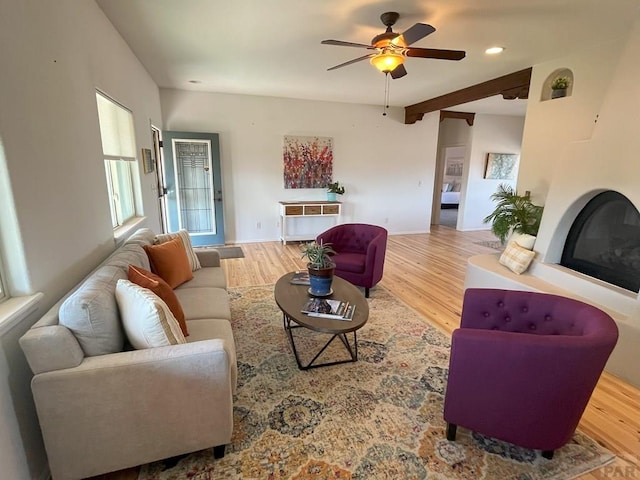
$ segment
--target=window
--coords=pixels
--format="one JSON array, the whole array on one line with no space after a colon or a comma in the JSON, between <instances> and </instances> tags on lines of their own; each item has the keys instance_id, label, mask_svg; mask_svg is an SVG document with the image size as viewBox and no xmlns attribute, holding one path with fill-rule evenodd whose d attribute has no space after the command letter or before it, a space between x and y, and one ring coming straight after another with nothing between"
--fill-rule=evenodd
<instances>
[{"instance_id":1,"label":"window","mask_svg":"<svg viewBox=\"0 0 640 480\"><path fill-rule=\"evenodd\" d=\"M99 92L96 93L103 152L110 203L112 222L114 229L121 226L128 220L136 216L134 180L137 166L135 136L132 113L122 106Z\"/></svg>"},{"instance_id":2,"label":"window","mask_svg":"<svg viewBox=\"0 0 640 480\"><path fill-rule=\"evenodd\" d=\"M6 292L6 289L3 282L3 276L2 265L0 262L0 303L5 300L8 296Z\"/></svg>"}]
</instances>

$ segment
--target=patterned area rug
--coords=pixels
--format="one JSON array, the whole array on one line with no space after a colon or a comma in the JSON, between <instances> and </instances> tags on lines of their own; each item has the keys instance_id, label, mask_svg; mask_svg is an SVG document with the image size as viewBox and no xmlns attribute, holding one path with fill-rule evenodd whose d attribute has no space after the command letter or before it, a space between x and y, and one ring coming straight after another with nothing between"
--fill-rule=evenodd
<instances>
[{"instance_id":1,"label":"patterned area rug","mask_svg":"<svg viewBox=\"0 0 640 480\"><path fill-rule=\"evenodd\" d=\"M553 460L543 459L538 452L515 447L459 428L456 443L445 440L445 423L442 417L444 391L446 387L449 347L449 338L431 326L418 314L379 285L371 295L369 322L358 332L359 362L305 371L298 370L283 328L282 316L273 299L273 287L260 286L230 290L233 322L239 361L239 385L235 406L233 439L223 460L214 460L211 449L193 453L172 466L165 462L156 462L142 467L139 480L164 479L434 479L498 480L569 479L608 463L615 457L583 434L577 433L572 442L556 451ZM328 337L302 328L294 332L299 350L312 356ZM344 358L345 350L341 342L334 342L325 354L334 359Z\"/></svg>"},{"instance_id":2,"label":"patterned area rug","mask_svg":"<svg viewBox=\"0 0 640 480\"><path fill-rule=\"evenodd\" d=\"M503 251L504 250L504 246L502 245L500 241L477 241L479 242L474 242L475 244L483 246L494 249L499 251Z\"/></svg>"}]
</instances>

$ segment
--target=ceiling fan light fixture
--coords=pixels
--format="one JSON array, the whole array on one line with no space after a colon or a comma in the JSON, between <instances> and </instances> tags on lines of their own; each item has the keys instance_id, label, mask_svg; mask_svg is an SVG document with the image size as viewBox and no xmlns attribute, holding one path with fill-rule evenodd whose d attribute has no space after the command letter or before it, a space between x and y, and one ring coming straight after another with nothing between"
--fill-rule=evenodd
<instances>
[{"instance_id":1,"label":"ceiling fan light fixture","mask_svg":"<svg viewBox=\"0 0 640 480\"><path fill-rule=\"evenodd\" d=\"M374 56L370 59L370 63L380 71L384 73L388 73L394 70L400 65L404 63L404 56L400 54L393 52L389 51L385 51Z\"/></svg>"}]
</instances>

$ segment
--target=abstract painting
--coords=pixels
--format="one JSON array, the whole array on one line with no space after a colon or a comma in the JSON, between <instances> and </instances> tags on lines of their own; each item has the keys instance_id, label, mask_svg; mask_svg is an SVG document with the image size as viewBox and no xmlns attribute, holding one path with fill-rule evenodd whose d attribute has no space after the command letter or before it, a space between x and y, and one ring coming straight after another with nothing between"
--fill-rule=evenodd
<instances>
[{"instance_id":1,"label":"abstract painting","mask_svg":"<svg viewBox=\"0 0 640 480\"><path fill-rule=\"evenodd\" d=\"M519 154L491 153L487 154L487 162L485 174L485 179L514 179L517 170L519 158Z\"/></svg>"},{"instance_id":2,"label":"abstract painting","mask_svg":"<svg viewBox=\"0 0 640 480\"><path fill-rule=\"evenodd\" d=\"M284 184L286 189L307 188L325 188L332 180L333 154L332 137L292 136L285 136L283 153L284 173Z\"/></svg>"}]
</instances>

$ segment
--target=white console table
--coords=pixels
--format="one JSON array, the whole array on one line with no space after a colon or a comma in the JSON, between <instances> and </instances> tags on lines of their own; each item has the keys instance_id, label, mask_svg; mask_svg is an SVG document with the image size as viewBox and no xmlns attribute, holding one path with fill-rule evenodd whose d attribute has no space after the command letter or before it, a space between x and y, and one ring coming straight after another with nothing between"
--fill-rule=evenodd
<instances>
[{"instance_id":1,"label":"white console table","mask_svg":"<svg viewBox=\"0 0 640 480\"><path fill-rule=\"evenodd\" d=\"M288 231L288 222L300 217L309 218L334 217L334 225L338 223L338 220L341 213L341 202L317 201L303 201L299 202L285 201L280 201L281 233L281 240L285 246L287 241L293 241L312 240L321 232L291 235Z\"/></svg>"}]
</instances>

